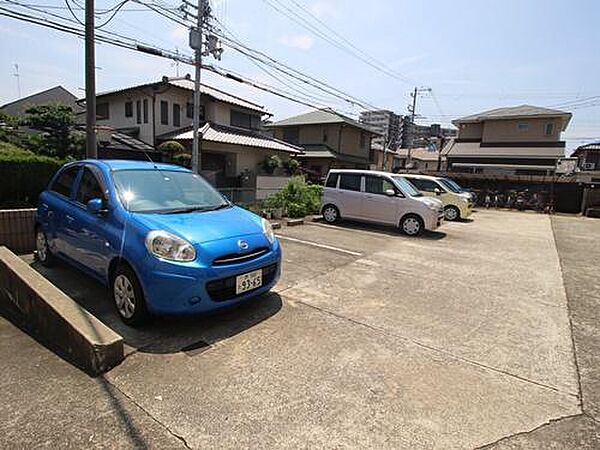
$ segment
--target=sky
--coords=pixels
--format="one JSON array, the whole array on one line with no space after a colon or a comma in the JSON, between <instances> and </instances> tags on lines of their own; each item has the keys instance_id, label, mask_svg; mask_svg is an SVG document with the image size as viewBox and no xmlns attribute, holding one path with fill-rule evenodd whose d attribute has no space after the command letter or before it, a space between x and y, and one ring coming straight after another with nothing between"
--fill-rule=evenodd
<instances>
[{"instance_id":1,"label":"sky","mask_svg":"<svg viewBox=\"0 0 600 450\"><path fill-rule=\"evenodd\" d=\"M377 106L405 115L413 87L431 88L431 93L422 93L417 100L418 123L440 123L449 127L451 119L499 107L526 104L551 107L600 94L600 37L597 26L600 16L600 0L419 0L372 0L368 2L355 0L211 0L213 14L240 41L290 66ZM31 94L60 84L78 96L84 97L84 42L76 37L0 16L0 105L20 97ZM97 87L100 91L158 80L164 75L193 73L193 67L107 45L99 44L96 51ZM157 46L189 55L187 29L132 1L123 7L105 28ZM383 65L393 76L383 73L330 43L281 13L286 6L301 14L295 3L299 4L353 45ZM306 107L204 71L203 81L264 105L278 120L310 110ZM600 99L590 107L563 108L573 113L573 118L564 136L569 151L586 142L600 139ZM226 47L221 61L206 61L274 86L280 83L237 52ZM341 112L357 114L360 108L331 98L326 104ZM25 4L63 8L64 0L13 0ZM121 0L96 0L96 9L111 8ZM147 0L174 7L182 3L176 0ZM8 0L0 0L0 7L17 10ZM68 9L51 9L53 13L69 16ZM313 21L322 33L332 36L331 31ZM76 14L83 20L83 12L76 10Z\"/></svg>"}]
</instances>

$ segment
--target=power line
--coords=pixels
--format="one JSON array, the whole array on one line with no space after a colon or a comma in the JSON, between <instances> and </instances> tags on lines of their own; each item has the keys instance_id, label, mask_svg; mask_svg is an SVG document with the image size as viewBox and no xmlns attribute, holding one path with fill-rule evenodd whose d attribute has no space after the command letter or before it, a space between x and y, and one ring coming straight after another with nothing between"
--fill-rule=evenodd
<instances>
[{"instance_id":1,"label":"power line","mask_svg":"<svg viewBox=\"0 0 600 450\"><path fill-rule=\"evenodd\" d=\"M316 109L329 111L337 115L341 115L331 108L324 108L296 97L278 89L273 87L236 74L226 69L209 65L203 65L202 68L228 79L242 83L291 101ZM146 47L137 43L137 41L130 38L130 43L122 39L118 39L103 35L97 35L96 39L100 42L126 49L182 62L189 65L194 66L195 64L191 58L179 55L167 50L151 47ZM38 18L24 13L16 13L0 6L0 15L36 25L48 28L82 38L85 34L84 30L49 20L49 19ZM112 33L104 31L103 34Z\"/></svg>"},{"instance_id":2,"label":"power line","mask_svg":"<svg viewBox=\"0 0 600 450\"><path fill-rule=\"evenodd\" d=\"M395 72L388 67L382 62L358 47L345 37L315 15L304 6L295 0L289 0L306 15L336 36L349 47L359 53L361 55L356 55L352 50L348 51L353 55L370 66L383 73L402 82L414 85L419 83L411 79ZM279 0L274 0L274 1L283 6ZM370 60L365 62L364 58ZM289 11L292 12L289 8L285 8Z\"/></svg>"}]
</instances>

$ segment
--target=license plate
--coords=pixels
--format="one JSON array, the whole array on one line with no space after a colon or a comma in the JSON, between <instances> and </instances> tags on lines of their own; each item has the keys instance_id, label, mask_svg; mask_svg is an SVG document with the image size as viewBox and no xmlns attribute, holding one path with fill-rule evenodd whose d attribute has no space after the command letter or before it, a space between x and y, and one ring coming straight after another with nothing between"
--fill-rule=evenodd
<instances>
[{"instance_id":1,"label":"license plate","mask_svg":"<svg viewBox=\"0 0 600 450\"><path fill-rule=\"evenodd\" d=\"M262 270L257 270L255 271L240 275L236 277L236 295L255 289L262 286Z\"/></svg>"}]
</instances>

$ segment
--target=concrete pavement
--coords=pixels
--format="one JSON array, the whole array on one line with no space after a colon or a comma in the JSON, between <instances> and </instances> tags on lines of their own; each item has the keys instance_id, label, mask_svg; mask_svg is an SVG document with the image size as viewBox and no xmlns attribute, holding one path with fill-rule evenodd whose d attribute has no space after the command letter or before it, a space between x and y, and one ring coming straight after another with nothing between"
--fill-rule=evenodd
<instances>
[{"instance_id":1,"label":"concrete pavement","mask_svg":"<svg viewBox=\"0 0 600 450\"><path fill-rule=\"evenodd\" d=\"M20 391L46 376L47 359L29 368L32 375L21 384L10 384L12 406L0 411L0 418L19 416L10 429L26 427L23 442L70 442L48 428L74 426L59 418L82 397L99 398L104 385L119 397L137 425L131 436L143 435L147 446L170 447L170 442L192 448L353 447L398 448L599 448L597 401L600 396L596 361L598 318L589 299L592 293L594 253L584 262L577 256L591 246L586 236L600 231L600 221L590 222L578 218L564 224L554 221L555 240L549 217L535 214L486 211L475 214L472 222L445 224L441 231L416 239L406 238L389 229L348 224L337 227L310 225L279 230L284 248L284 276L273 294L225 314L201 319L157 320L138 332L119 324L105 289L64 265L44 274L123 335L129 351L125 362L107 374L99 389L96 379L67 377L64 388L50 398L33 389L40 405L38 415L16 403ZM100 411L98 426L110 418L119 425L118 413L95 399L90 409ZM572 303L577 294L585 308L576 321ZM24 422L44 419L49 425L36 430ZM13 359L13 350L0 346L2 358ZM115 447L133 447L132 441L115 439ZM106 440L92 440L90 446L109 446ZM577 367L582 375L583 411ZM1 379L18 378L14 370ZM574 359L571 320L577 355ZM68 391L70 383L83 386ZM15 359L14 368L24 363Z\"/></svg>"}]
</instances>

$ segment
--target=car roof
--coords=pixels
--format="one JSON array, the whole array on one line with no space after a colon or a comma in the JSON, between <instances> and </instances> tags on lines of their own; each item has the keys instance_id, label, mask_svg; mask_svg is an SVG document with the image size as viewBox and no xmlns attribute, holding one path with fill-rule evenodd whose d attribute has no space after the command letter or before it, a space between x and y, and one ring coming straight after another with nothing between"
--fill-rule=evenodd
<instances>
[{"instance_id":1,"label":"car roof","mask_svg":"<svg viewBox=\"0 0 600 450\"><path fill-rule=\"evenodd\" d=\"M370 175L374 175L391 176L396 175L395 173L380 171L371 170L363 169L332 169L328 172L331 173L347 173L351 174Z\"/></svg>"},{"instance_id":2,"label":"car roof","mask_svg":"<svg viewBox=\"0 0 600 450\"><path fill-rule=\"evenodd\" d=\"M152 170L156 169L163 170L189 172L189 169L178 165L146 161L130 160L99 160L87 159L79 162L84 163L88 163L107 167L110 171L127 170Z\"/></svg>"},{"instance_id":3,"label":"car roof","mask_svg":"<svg viewBox=\"0 0 600 450\"><path fill-rule=\"evenodd\" d=\"M418 174L404 173L400 173L397 175L400 175L409 178L425 179L432 180L436 180L440 179L440 177L425 175Z\"/></svg>"}]
</instances>

